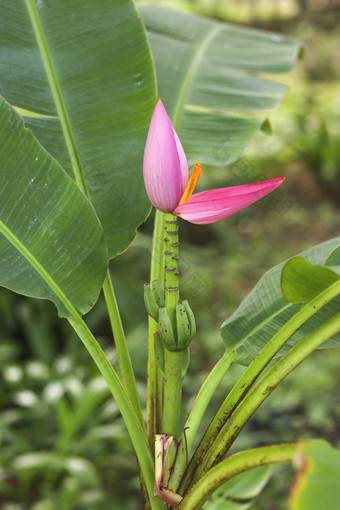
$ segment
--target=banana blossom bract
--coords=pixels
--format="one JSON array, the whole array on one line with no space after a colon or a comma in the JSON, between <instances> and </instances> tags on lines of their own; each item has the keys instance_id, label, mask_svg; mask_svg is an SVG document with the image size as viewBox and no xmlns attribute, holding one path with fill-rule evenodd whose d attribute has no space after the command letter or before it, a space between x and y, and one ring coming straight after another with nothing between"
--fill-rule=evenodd
<instances>
[{"instance_id":1,"label":"banana blossom bract","mask_svg":"<svg viewBox=\"0 0 340 510\"><path fill-rule=\"evenodd\" d=\"M145 148L143 166L143 174L147 193L151 202L158 210L171 213L195 224L209 224L225 219L250 205L268 194L282 184L284 177L275 178L267 181L210 190L192 194L202 172L200 164L196 164L194 171L189 179L188 163L181 143L161 100L159 100L155 107L150 125Z\"/></svg>"}]
</instances>

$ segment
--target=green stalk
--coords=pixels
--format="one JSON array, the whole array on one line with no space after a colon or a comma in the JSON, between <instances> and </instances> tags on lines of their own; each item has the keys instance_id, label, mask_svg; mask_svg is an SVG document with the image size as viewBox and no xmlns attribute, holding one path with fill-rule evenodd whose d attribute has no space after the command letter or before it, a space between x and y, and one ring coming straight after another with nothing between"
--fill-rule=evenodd
<instances>
[{"instance_id":1,"label":"green stalk","mask_svg":"<svg viewBox=\"0 0 340 510\"><path fill-rule=\"evenodd\" d=\"M285 377L311 353L319 347L330 338L340 331L340 312L307 335L276 362L248 393L235 410L228 421L224 424L218 436L204 459L202 466L200 466L194 476L194 481L198 480L202 473L207 471L224 456L239 434L249 419L261 404L272 392Z\"/></svg>"},{"instance_id":2,"label":"green stalk","mask_svg":"<svg viewBox=\"0 0 340 510\"><path fill-rule=\"evenodd\" d=\"M182 351L170 351L165 348L164 358L165 362L164 379L164 389L163 412L163 433L169 435L174 436L177 440L180 435L180 419L181 405L182 383Z\"/></svg>"},{"instance_id":3,"label":"green stalk","mask_svg":"<svg viewBox=\"0 0 340 510\"><path fill-rule=\"evenodd\" d=\"M340 293L340 280L339 280L326 289L312 300L303 306L272 338L264 347L248 367L227 396L217 413L210 424L192 458L181 482L181 490L185 490L188 486L191 479L200 467L206 454L218 435L223 426L230 417L234 410L248 392L260 374L277 353L296 331L323 307Z\"/></svg>"},{"instance_id":4,"label":"green stalk","mask_svg":"<svg viewBox=\"0 0 340 510\"><path fill-rule=\"evenodd\" d=\"M108 269L103 285L103 289L113 334L118 360L123 386L134 408L141 425L145 427L140 401L138 395L135 378L123 328L116 298L113 287L109 270Z\"/></svg>"},{"instance_id":5,"label":"green stalk","mask_svg":"<svg viewBox=\"0 0 340 510\"><path fill-rule=\"evenodd\" d=\"M282 463L293 462L295 455L295 445L291 444L281 444L262 447L238 453L221 462L202 477L198 482L188 493L184 498L179 506L179 510L199 510L210 495L224 483L233 477L249 469L260 466L275 463Z\"/></svg>"},{"instance_id":6,"label":"green stalk","mask_svg":"<svg viewBox=\"0 0 340 510\"><path fill-rule=\"evenodd\" d=\"M148 331L149 336L148 351L147 380L147 397L146 408L147 430L147 434L148 436L150 449L154 454L155 440L155 436L162 433L162 401L163 397L162 376L155 360L154 343L154 335L158 329L158 325L156 321L150 317L148 319Z\"/></svg>"},{"instance_id":7,"label":"green stalk","mask_svg":"<svg viewBox=\"0 0 340 510\"><path fill-rule=\"evenodd\" d=\"M169 351L165 348L164 358L165 362L164 367L163 408L163 422L162 433L179 438L180 416L182 388L182 363L183 353L180 351ZM179 254L178 227L177 218L169 213L165 213L165 236L164 240L165 280L164 288L165 294L165 302L171 322L173 333L176 334L176 306L179 301L179 274L178 270Z\"/></svg>"},{"instance_id":8,"label":"green stalk","mask_svg":"<svg viewBox=\"0 0 340 510\"><path fill-rule=\"evenodd\" d=\"M79 314L75 311L68 319L71 325L76 332L90 354L107 383L118 406L126 425L134 447L143 476L149 497L151 508L154 510L159 510L163 508L162 504L153 496L154 474L154 466L148 445L145 429L141 424L131 403L117 375L108 359L95 338Z\"/></svg>"},{"instance_id":9,"label":"green stalk","mask_svg":"<svg viewBox=\"0 0 340 510\"><path fill-rule=\"evenodd\" d=\"M206 410L216 390L225 374L231 365L236 356L236 351L226 351L223 356L213 368L203 384L198 393L186 422L180 440L175 462L171 476L170 484L170 488L176 492L178 485L186 467L187 459L190 455L198 429Z\"/></svg>"},{"instance_id":10,"label":"green stalk","mask_svg":"<svg viewBox=\"0 0 340 510\"><path fill-rule=\"evenodd\" d=\"M154 452L154 443L155 435L161 433L162 427L162 378L155 360L154 345L154 335L158 328L157 322L149 316L148 325L149 325L148 350L147 381L147 395L146 412L148 433L149 445L152 452ZM164 214L160 211L156 210L155 214L155 218L151 259L150 282L154 280L159 280L162 284L164 280Z\"/></svg>"},{"instance_id":11,"label":"green stalk","mask_svg":"<svg viewBox=\"0 0 340 510\"><path fill-rule=\"evenodd\" d=\"M126 339L114 290L109 269L108 270L103 285L103 289L112 330L114 340L116 349L121 377L125 392L131 403L141 426L145 431L145 425L133 370L130 355L127 346ZM139 466L140 472L141 486L144 499L147 503L149 497L146 498L148 490L146 486L146 481L144 477L142 466ZM152 455L153 459L153 453L151 449Z\"/></svg>"}]
</instances>

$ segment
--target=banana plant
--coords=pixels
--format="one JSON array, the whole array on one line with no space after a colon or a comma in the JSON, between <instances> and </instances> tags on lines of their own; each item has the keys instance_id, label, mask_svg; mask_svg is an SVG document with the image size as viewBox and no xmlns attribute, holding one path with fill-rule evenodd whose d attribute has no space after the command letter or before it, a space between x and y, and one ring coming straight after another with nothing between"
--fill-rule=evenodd
<instances>
[{"instance_id":1,"label":"banana plant","mask_svg":"<svg viewBox=\"0 0 340 510\"><path fill-rule=\"evenodd\" d=\"M300 42L280 35L188 15L152 5L136 7L131 0L4 0L1 5L0 112L0 136L2 143L0 158L0 284L17 293L54 302L58 313L74 329L105 380L126 425L137 458L145 507L155 510L170 506L182 509L218 508L220 495L241 500L256 497L269 478L269 464L289 462L297 466L299 472L290 508L316 509L327 496L327 509L336 510L338 485L330 480L326 495L317 490L313 470L322 478L338 471L338 453L322 443L280 444L229 454L229 450L248 420L273 389L308 355L320 346L339 345L339 237L270 270L220 330L227 350L203 383L184 425L181 419L182 382L190 362L190 343L194 341L196 325L191 306L180 292L179 218L199 225L224 220L282 186L285 177L194 193L203 170L226 166L239 158L259 130L269 131L267 112L279 103L287 87L268 78L269 74L288 72L301 51ZM115 258L129 247L140 224L148 217L152 204L156 209L149 283L145 287L144 301L149 318L148 392L145 420L111 276L115 269ZM82 316L94 307L102 289L120 370L115 369ZM195 448L199 426L218 385L233 362L248 367L227 396Z\"/></svg>"}]
</instances>

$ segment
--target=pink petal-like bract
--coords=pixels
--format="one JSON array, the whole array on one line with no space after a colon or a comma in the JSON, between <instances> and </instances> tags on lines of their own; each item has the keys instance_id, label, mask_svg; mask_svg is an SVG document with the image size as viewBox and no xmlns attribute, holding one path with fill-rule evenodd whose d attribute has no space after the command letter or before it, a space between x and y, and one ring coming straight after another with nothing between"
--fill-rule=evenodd
<instances>
[{"instance_id":1,"label":"pink petal-like bract","mask_svg":"<svg viewBox=\"0 0 340 510\"><path fill-rule=\"evenodd\" d=\"M202 192L192 195L188 202L177 207L173 210L173 214L195 224L207 224L216 222L224 219L242 210L271 192L281 185L285 178L280 177L265 181L256 183L216 189Z\"/></svg>"},{"instance_id":2,"label":"pink petal-like bract","mask_svg":"<svg viewBox=\"0 0 340 510\"><path fill-rule=\"evenodd\" d=\"M180 141L169 118L161 100L159 100L156 105L151 120L144 153L143 170L144 181L147 193L152 204L158 209L164 212L171 212L177 205L184 191L188 181L188 170L187 161Z\"/></svg>"},{"instance_id":3,"label":"pink petal-like bract","mask_svg":"<svg viewBox=\"0 0 340 510\"><path fill-rule=\"evenodd\" d=\"M189 178L189 174L188 165L187 159L181 143L177 134L173 126L173 133L175 140L179 159L180 163L181 173L181 197L184 192L187 186Z\"/></svg>"}]
</instances>

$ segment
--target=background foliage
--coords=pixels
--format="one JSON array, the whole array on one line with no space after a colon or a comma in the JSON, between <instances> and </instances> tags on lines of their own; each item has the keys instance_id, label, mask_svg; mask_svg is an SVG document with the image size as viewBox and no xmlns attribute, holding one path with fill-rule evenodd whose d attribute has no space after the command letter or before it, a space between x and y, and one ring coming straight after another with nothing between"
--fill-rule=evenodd
<instances>
[{"instance_id":1,"label":"background foliage","mask_svg":"<svg viewBox=\"0 0 340 510\"><path fill-rule=\"evenodd\" d=\"M189 401L224 348L217 329L268 268L309 247L339 234L340 104L338 48L340 41L336 12L324 4L324 9L316 12L314 2L307 2L307 10L301 10L301 2L291 2L289 9L268 7L268 2L237 2L245 7L234 9L232 3L197 0L177 2L178 7L221 18L245 22L298 37L306 42L305 58L297 64L295 71L286 81L292 87L272 119L273 136L260 134L241 160L226 168L204 173L204 187L222 186L282 175L288 177L285 186L275 198L268 198L224 222L204 227L181 223L182 291L197 313L198 335L192 346L192 360L185 386L185 399ZM87 509L140 508L138 479L130 443L116 408L85 351L66 323L58 320L52 303L27 299L0 289L0 507L9 510ZM236 443L235 449L300 438L323 437L339 448L340 404L336 389L340 384L338 351L318 351L294 372L264 404ZM142 297L143 283L148 280L152 217L143 226L130 250L113 262L113 273L141 395L145 395L146 339L146 318ZM254 507L263 510L282 510L286 508L286 492L290 482L290 469L280 467ZM104 305L101 299L86 319L116 362ZM215 408L243 367L235 366L219 389Z\"/></svg>"}]
</instances>

